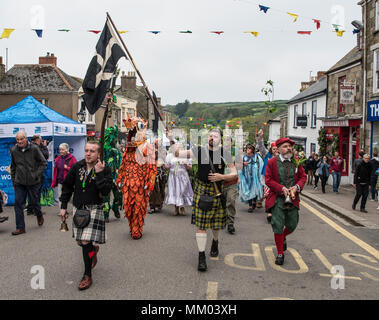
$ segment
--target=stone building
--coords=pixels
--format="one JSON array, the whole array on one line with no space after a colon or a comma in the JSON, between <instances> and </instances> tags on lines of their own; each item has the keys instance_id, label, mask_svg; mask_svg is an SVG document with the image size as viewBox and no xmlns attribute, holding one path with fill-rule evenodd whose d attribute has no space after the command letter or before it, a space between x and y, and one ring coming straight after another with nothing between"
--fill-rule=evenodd
<instances>
[{"instance_id":1,"label":"stone building","mask_svg":"<svg viewBox=\"0 0 379 320\"><path fill-rule=\"evenodd\" d=\"M287 111L281 114L280 115L280 136L281 138L288 137L288 113Z\"/></svg>"},{"instance_id":2,"label":"stone building","mask_svg":"<svg viewBox=\"0 0 379 320\"><path fill-rule=\"evenodd\" d=\"M362 91L364 87L362 82L363 78L362 73L362 51L358 44L346 55L327 71L327 84L328 88L327 95L327 105L325 117L323 119L323 126L327 131L327 137L331 142L336 133L339 138L339 143L338 148L340 155L344 160L344 168L342 175L341 184L353 183L353 164L358 155L361 142L361 133L363 132L362 111Z\"/></svg>"},{"instance_id":3,"label":"stone building","mask_svg":"<svg viewBox=\"0 0 379 320\"><path fill-rule=\"evenodd\" d=\"M365 133L364 147L366 151L370 151L371 153L379 151L379 2L374 0L365 0L358 2L362 7L362 24L358 21L353 22L354 26L360 31L363 60L363 80L364 84L363 91L363 113Z\"/></svg>"}]
</instances>

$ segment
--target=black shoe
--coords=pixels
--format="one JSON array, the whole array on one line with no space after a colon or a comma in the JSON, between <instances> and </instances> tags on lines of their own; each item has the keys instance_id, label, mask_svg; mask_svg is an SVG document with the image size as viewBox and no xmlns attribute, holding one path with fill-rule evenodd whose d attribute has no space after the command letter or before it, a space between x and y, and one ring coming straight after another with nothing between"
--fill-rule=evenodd
<instances>
[{"instance_id":1,"label":"black shoe","mask_svg":"<svg viewBox=\"0 0 379 320\"><path fill-rule=\"evenodd\" d=\"M267 220L269 224L270 222L271 224L272 216L267 216Z\"/></svg>"},{"instance_id":2,"label":"black shoe","mask_svg":"<svg viewBox=\"0 0 379 320\"><path fill-rule=\"evenodd\" d=\"M204 250L203 252L199 252L199 257L198 270L201 271L206 271L207 269L206 258Z\"/></svg>"},{"instance_id":3,"label":"black shoe","mask_svg":"<svg viewBox=\"0 0 379 320\"><path fill-rule=\"evenodd\" d=\"M32 211L27 211L27 215L30 216L30 215L34 215L34 212Z\"/></svg>"},{"instance_id":4,"label":"black shoe","mask_svg":"<svg viewBox=\"0 0 379 320\"><path fill-rule=\"evenodd\" d=\"M356 210L356 205L353 204L352 207L353 210Z\"/></svg>"},{"instance_id":5,"label":"black shoe","mask_svg":"<svg viewBox=\"0 0 379 320\"><path fill-rule=\"evenodd\" d=\"M120 212L118 211L114 211L114 214L117 219L121 218L120 217Z\"/></svg>"},{"instance_id":6,"label":"black shoe","mask_svg":"<svg viewBox=\"0 0 379 320\"><path fill-rule=\"evenodd\" d=\"M230 234L234 234L235 233L235 229L233 224L228 224L228 225L227 229Z\"/></svg>"},{"instance_id":7,"label":"black shoe","mask_svg":"<svg viewBox=\"0 0 379 320\"><path fill-rule=\"evenodd\" d=\"M368 213L368 211L364 209L360 209L360 211L364 213Z\"/></svg>"},{"instance_id":8,"label":"black shoe","mask_svg":"<svg viewBox=\"0 0 379 320\"><path fill-rule=\"evenodd\" d=\"M210 254L211 257L217 257L219 255L218 244L218 240L213 240L212 243Z\"/></svg>"},{"instance_id":9,"label":"black shoe","mask_svg":"<svg viewBox=\"0 0 379 320\"><path fill-rule=\"evenodd\" d=\"M255 210L251 207L249 207L248 212L251 213Z\"/></svg>"},{"instance_id":10,"label":"black shoe","mask_svg":"<svg viewBox=\"0 0 379 320\"><path fill-rule=\"evenodd\" d=\"M283 251L286 251L287 249L287 244L286 239L284 239L283 244Z\"/></svg>"},{"instance_id":11,"label":"black shoe","mask_svg":"<svg viewBox=\"0 0 379 320\"><path fill-rule=\"evenodd\" d=\"M284 261L284 253L282 256L281 254L277 256L275 262L275 264L279 265L283 265Z\"/></svg>"}]
</instances>

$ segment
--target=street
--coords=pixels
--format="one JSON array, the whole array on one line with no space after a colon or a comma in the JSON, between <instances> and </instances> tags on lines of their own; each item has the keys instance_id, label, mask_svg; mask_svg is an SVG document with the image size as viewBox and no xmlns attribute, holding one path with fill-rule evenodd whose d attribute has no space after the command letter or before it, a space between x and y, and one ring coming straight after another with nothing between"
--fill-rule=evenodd
<instances>
[{"instance_id":1,"label":"street","mask_svg":"<svg viewBox=\"0 0 379 320\"><path fill-rule=\"evenodd\" d=\"M301 203L300 220L297 230L287 238L289 248L285 254L285 262L283 266L274 265L276 251L272 230L266 220L264 209L257 209L252 213L247 213L247 206L238 203L236 223L236 234L230 235L224 229L220 234L220 256L211 260L209 253L212 237L208 231L207 256L208 271L204 273L197 272L198 254L195 237L195 227L191 225L190 207L186 216L172 216L173 208L167 206L159 213L147 215L142 240L130 240L126 218L116 219L111 212L110 221L107 225L107 243L100 246L97 265L93 272L93 286L82 293L76 288L83 274L82 251L72 238L72 215L69 219L69 232L59 232L60 220L57 214L58 207L42 207L45 214L45 224L38 228L35 216L26 216L26 235L10 236L15 227L13 207L6 207L4 215L9 215L9 221L0 225L1 260L0 299L61 299L190 300L251 300L274 299L314 300L345 299L369 300L378 298L379 289L379 230L352 226L303 198ZM41 266L44 271L45 280L44 289L32 289L33 277L37 274L33 266ZM331 266L342 266L346 277L333 277L330 271Z\"/></svg>"}]
</instances>

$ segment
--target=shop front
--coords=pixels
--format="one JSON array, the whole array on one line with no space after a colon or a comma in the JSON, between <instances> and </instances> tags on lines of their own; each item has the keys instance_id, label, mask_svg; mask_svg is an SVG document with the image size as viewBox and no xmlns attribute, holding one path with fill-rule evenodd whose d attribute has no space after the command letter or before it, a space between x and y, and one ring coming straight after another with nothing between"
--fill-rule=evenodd
<instances>
[{"instance_id":1,"label":"shop front","mask_svg":"<svg viewBox=\"0 0 379 320\"><path fill-rule=\"evenodd\" d=\"M340 157L342 157L344 161L344 170L343 168L341 183L344 184L352 184L354 176L354 162L359 156L360 135L360 131L361 119L345 119L341 120L337 119L333 120L329 119L324 121L324 128L327 132L327 139L331 142L335 139L335 135L337 135L338 141L338 148Z\"/></svg>"},{"instance_id":2,"label":"shop front","mask_svg":"<svg viewBox=\"0 0 379 320\"><path fill-rule=\"evenodd\" d=\"M371 128L370 145L370 153L371 157L374 152L379 152L379 100L374 100L376 101L369 101L367 107L367 121L372 123L371 124Z\"/></svg>"}]
</instances>

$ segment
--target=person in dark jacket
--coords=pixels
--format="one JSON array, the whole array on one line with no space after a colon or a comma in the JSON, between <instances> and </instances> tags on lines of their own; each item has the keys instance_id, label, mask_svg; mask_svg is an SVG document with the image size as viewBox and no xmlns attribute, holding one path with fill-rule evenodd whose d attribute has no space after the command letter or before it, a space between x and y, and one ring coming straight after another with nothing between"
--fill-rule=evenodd
<instances>
[{"instance_id":1,"label":"person in dark jacket","mask_svg":"<svg viewBox=\"0 0 379 320\"><path fill-rule=\"evenodd\" d=\"M99 250L99 246L93 243L102 244L106 243L105 224L105 220L103 211L104 205L104 198L109 195L113 185L113 179L111 170L109 166L100 160L100 143L90 141L85 146L85 159L75 163L66 176L63 182L62 193L60 197L61 206L60 215L63 223L67 218L67 205L73 193L74 216L74 220L78 210L86 210L89 214L89 222L87 226L80 227L73 223L73 236L76 240L78 245L82 247L83 258L85 269L83 277L77 289L82 290L88 289L92 284L92 270L95 266L97 262L97 254Z\"/></svg>"},{"instance_id":2,"label":"person in dark jacket","mask_svg":"<svg viewBox=\"0 0 379 320\"><path fill-rule=\"evenodd\" d=\"M330 166L328 163L328 158L327 156L323 156L322 160L319 161L317 165L318 169L317 170L318 175L321 181L322 193L325 193L325 187L328 180L330 174L329 169L330 171Z\"/></svg>"},{"instance_id":3,"label":"person in dark jacket","mask_svg":"<svg viewBox=\"0 0 379 320\"><path fill-rule=\"evenodd\" d=\"M48 160L49 156L49 153L46 140L42 140L41 136L39 135L34 135L31 139L31 143L32 143L39 147L45 159ZM38 199L42 198L41 197L42 190L45 180L44 173L42 173L40 187L38 191L39 195L38 194ZM30 215L35 214L31 208L29 199L27 198L28 205L26 209L27 211L27 215Z\"/></svg>"},{"instance_id":4,"label":"person in dark jacket","mask_svg":"<svg viewBox=\"0 0 379 320\"><path fill-rule=\"evenodd\" d=\"M371 187L371 201L375 201L377 190L376 191L376 186L378 178L377 170L379 167L379 161L378 152L374 152L373 154L373 158L370 161L372 168L370 183Z\"/></svg>"},{"instance_id":5,"label":"person in dark jacket","mask_svg":"<svg viewBox=\"0 0 379 320\"><path fill-rule=\"evenodd\" d=\"M318 154L315 154L314 157L313 167L312 169L314 172L314 176L315 180L314 189L317 190L318 190L318 186L319 178L320 178L318 172L318 166L321 161L319 158Z\"/></svg>"},{"instance_id":6,"label":"person in dark jacket","mask_svg":"<svg viewBox=\"0 0 379 320\"><path fill-rule=\"evenodd\" d=\"M313 151L309 157L306 162L307 176L308 176L307 185L312 185L313 183L313 179L316 167L315 166L315 161L314 157L315 153L314 155Z\"/></svg>"},{"instance_id":7,"label":"person in dark jacket","mask_svg":"<svg viewBox=\"0 0 379 320\"><path fill-rule=\"evenodd\" d=\"M17 235L25 233L24 209L27 195L29 198L30 204L37 217L38 225L42 227L44 220L41 210L40 201L38 197L42 174L47 166L46 160L38 147L32 143L28 142L26 133L20 130L16 135L17 144L10 149L11 159L11 177L15 192L15 203L14 207L16 219L16 230L12 232L12 235Z\"/></svg>"},{"instance_id":8,"label":"person in dark jacket","mask_svg":"<svg viewBox=\"0 0 379 320\"><path fill-rule=\"evenodd\" d=\"M360 198L362 197L360 211L366 213L365 207L367 199L369 192L369 188L372 169L372 165L369 163L370 158L368 154L363 155L363 162L358 165L354 177L354 186L356 189L356 195L352 207L354 211Z\"/></svg>"}]
</instances>

